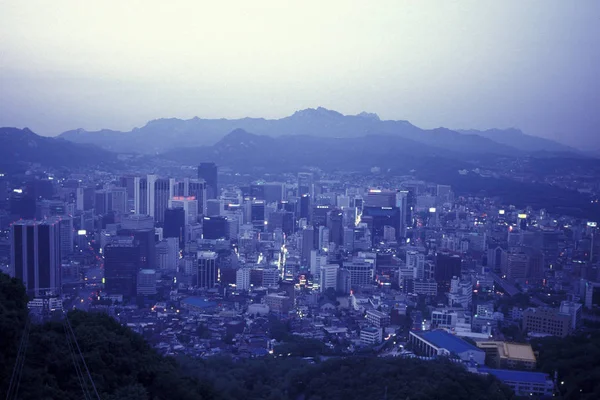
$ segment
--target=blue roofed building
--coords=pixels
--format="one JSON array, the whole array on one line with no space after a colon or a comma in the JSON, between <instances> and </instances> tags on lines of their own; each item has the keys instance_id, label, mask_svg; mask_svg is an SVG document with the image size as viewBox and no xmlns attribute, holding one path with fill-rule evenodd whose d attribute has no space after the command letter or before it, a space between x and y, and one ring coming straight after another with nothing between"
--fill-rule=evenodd
<instances>
[{"instance_id":1,"label":"blue roofed building","mask_svg":"<svg viewBox=\"0 0 600 400\"><path fill-rule=\"evenodd\" d=\"M554 390L554 383L549 375L540 372L522 371L485 368L480 368L477 372L484 374L490 374L494 376L513 390L517 396L525 396L552 397Z\"/></svg>"},{"instance_id":2,"label":"blue roofed building","mask_svg":"<svg viewBox=\"0 0 600 400\"><path fill-rule=\"evenodd\" d=\"M434 330L425 332L410 332L409 341L415 348L415 350L429 357L438 356L456 357L464 361L473 361L482 366L485 362L485 352L477 347L444 330Z\"/></svg>"},{"instance_id":3,"label":"blue roofed building","mask_svg":"<svg viewBox=\"0 0 600 400\"><path fill-rule=\"evenodd\" d=\"M205 312L213 310L217 307L217 303L200 297L196 297L192 296L181 300L181 307L190 311L191 312Z\"/></svg>"}]
</instances>

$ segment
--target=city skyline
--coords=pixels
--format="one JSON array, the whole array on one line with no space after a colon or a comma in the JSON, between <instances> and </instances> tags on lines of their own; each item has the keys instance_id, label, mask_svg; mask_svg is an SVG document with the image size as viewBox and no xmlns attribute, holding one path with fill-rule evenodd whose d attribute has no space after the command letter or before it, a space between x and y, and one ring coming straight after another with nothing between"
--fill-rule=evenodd
<instances>
[{"instance_id":1,"label":"city skyline","mask_svg":"<svg viewBox=\"0 0 600 400\"><path fill-rule=\"evenodd\" d=\"M322 106L348 115L364 111L378 113L382 119L405 120L423 128L480 129L516 127L531 135L544 137L581 148L600 147L600 139L596 133L600 120L593 106L599 103L600 5L595 2L504 2L490 5L467 1L449 3L427 2L383 2L374 6L334 2L318 6L313 1L299 5L268 2L220 5L184 1L166 5L151 2L119 4L109 2L86 7L67 1L46 4L39 2L3 3L0 8L3 19L0 46L3 56L0 79L3 94L0 110L0 126L28 127L47 136L75 128L129 130L156 118L231 118L252 117L281 118L301 109Z\"/></svg>"}]
</instances>

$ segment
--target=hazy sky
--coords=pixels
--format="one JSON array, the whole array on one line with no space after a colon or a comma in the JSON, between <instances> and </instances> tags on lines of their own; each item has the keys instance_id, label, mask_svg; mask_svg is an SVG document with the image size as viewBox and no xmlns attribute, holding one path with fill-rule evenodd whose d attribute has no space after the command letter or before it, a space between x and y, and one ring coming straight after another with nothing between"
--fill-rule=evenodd
<instances>
[{"instance_id":1,"label":"hazy sky","mask_svg":"<svg viewBox=\"0 0 600 400\"><path fill-rule=\"evenodd\" d=\"M590 145L600 147L600 0L407 1L259 0L231 1L68 1L0 0L0 126L27 126L40 134L55 134L72 128L128 130L158 117L207 118L255 116L278 118L303 108L322 106L350 115L364 110L378 113L383 119L406 119L419 126L461 128L521 127L525 132L584 147Z\"/></svg>"}]
</instances>

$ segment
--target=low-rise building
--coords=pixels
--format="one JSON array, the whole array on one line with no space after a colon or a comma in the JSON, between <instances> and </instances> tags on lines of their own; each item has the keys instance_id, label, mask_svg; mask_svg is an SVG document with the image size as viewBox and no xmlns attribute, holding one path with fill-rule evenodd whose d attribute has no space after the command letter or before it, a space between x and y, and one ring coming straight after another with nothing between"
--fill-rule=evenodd
<instances>
[{"instance_id":1,"label":"low-rise building","mask_svg":"<svg viewBox=\"0 0 600 400\"><path fill-rule=\"evenodd\" d=\"M571 332L571 323L572 317L568 314L562 313L557 309L546 307L540 307L536 308L528 308L523 313L523 330L531 333L540 334L545 334L554 336L565 337Z\"/></svg>"},{"instance_id":2,"label":"low-rise building","mask_svg":"<svg viewBox=\"0 0 600 400\"><path fill-rule=\"evenodd\" d=\"M493 375L513 390L517 396L529 397L533 396L540 397L552 397L554 390L554 383L547 374L538 372L522 371L484 368L480 368L478 372Z\"/></svg>"},{"instance_id":3,"label":"low-rise building","mask_svg":"<svg viewBox=\"0 0 600 400\"><path fill-rule=\"evenodd\" d=\"M382 329L374 327L363 327L360 332L360 340L362 345L367 346L378 344L382 341Z\"/></svg>"},{"instance_id":4,"label":"low-rise building","mask_svg":"<svg viewBox=\"0 0 600 400\"><path fill-rule=\"evenodd\" d=\"M366 312L367 321L372 325L378 328L384 328L390 324L390 316L387 314L377 310L371 309Z\"/></svg>"},{"instance_id":5,"label":"low-rise building","mask_svg":"<svg viewBox=\"0 0 600 400\"><path fill-rule=\"evenodd\" d=\"M465 361L473 361L479 365L483 365L485 361L485 352L477 347L443 330L435 330L424 332L415 332L411 331L409 335L409 342L414 346L416 351L430 357L437 356L453 356Z\"/></svg>"},{"instance_id":6,"label":"low-rise building","mask_svg":"<svg viewBox=\"0 0 600 400\"><path fill-rule=\"evenodd\" d=\"M536 366L536 358L533 352L531 345L527 344L512 343L495 341L483 341L475 343L478 347L486 352L486 364L494 368L515 369L522 369L533 370Z\"/></svg>"}]
</instances>

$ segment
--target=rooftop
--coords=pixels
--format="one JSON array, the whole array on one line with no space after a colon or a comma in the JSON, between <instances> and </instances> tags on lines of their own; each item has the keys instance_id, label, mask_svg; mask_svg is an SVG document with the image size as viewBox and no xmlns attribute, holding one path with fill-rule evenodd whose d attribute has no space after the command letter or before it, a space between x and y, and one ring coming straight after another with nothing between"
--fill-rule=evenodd
<instances>
[{"instance_id":1,"label":"rooftop","mask_svg":"<svg viewBox=\"0 0 600 400\"><path fill-rule=\"evenodd\" d=\"M183 305L184 304L189 305L196 307L203 308L208 308L215 307L217 303L198 297L187 297L181 301Z\"/></svg>"},{"instance_id":2,"label":"rooftop","mask_svg":"<svg viewBox=\"0 0 600 400\"><path fill-rule=\"evenodd\" d=\"M443 330L435 330L421 333L414 333L417 335L438 348L444 348L452 353L459 354L469 351L480 352L484 351L477 347L463 340L458 337Z\"/></svg>"},{"instance_id":3,"label":"rooftop","mask_svg":"<svg viewBox=\"0 0 600 400\"><path fill-rule=\"evenodd\" d=\"M544 384L551 379L547 374L539 372L520 371L512 370L495 369L487 368L480 368L479 372L492 374L500 380L504 382L506 381L519 382L523 382Z\"/></svg>"}]
</instances>

